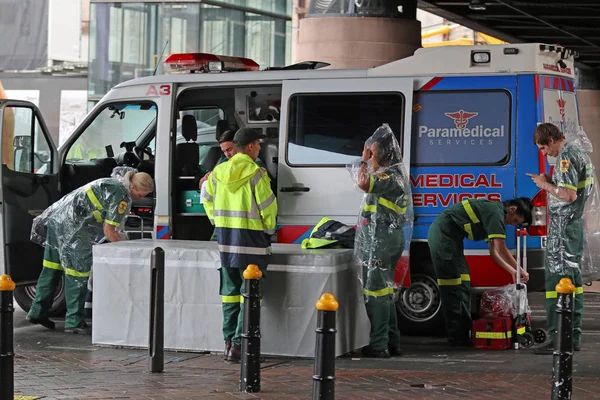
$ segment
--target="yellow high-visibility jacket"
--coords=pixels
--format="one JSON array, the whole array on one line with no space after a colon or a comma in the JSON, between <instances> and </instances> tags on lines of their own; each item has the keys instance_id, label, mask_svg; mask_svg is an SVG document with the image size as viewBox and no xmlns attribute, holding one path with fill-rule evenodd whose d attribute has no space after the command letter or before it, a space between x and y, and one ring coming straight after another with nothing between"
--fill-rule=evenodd
<instances>
[{"instance_id":1,"label":"yellow high-visibility jacket","mask_svg":"<svg viewBox=\"0 0 600 400\"><path fill-rule=\"evenodd\" d=\"M245 268L250 264L255 264L262 268L266 268L271 248L270 236L274 234L276 227L277 205L276 199L270 185L270 179L266 171L258 166L248 155L239 153L233 156L230 160L215 167L207 184L203 203L207 215L217 232L217 238L223 267L238 268Z\"/></svg>"}]
</instances>

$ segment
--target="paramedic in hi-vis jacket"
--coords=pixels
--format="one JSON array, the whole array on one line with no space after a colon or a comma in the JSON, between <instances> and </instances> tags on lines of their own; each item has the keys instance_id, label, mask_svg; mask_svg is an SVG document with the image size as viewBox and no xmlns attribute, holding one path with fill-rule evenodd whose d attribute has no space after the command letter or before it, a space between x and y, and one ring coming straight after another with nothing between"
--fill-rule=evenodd
<instances>
[{"instance_id":1,"label":"paramedic in hi-vis jacket","mask_svg":"<svg viewBox=\"0 0 600 400\"><path fill-rule=\"evenodd\" d=\"M266 270L271 249L271 236L275 233L277 210L277 204L267 172L255 163L260 150L260 139L265 137L261 131L243 127L235 133L234 140L237 153L226 162L215 167L208 180L203 203L208 217L215 227L221 260L220 277L220 294L222 298L223 324L223 332L225 344L225 360L237 362L241 357L241 339L243 315L243 299L241 295L244 285L243 272L249 264L256 264L264 274Z\"/></svg>"},{"instance_id":2,"label":"paramedic in hi-vis jacket","mask_svg":"<svg viewBox=\"0 0 600 400\"><path fill-rule=\"evenodd\" d=\"M490 254L494 261L511 275L512 279L516 281L516 260L506 245L505 225L514 225L531 224L531 199L523 197L502 202L497 202L480 199L466 199L445 209L429 228L428 243L440 291L449 344L455 346L470 346L471 314L470 273L464 254L463 240L466 238L473 241L485 240L488 244ZM529 275L520 267L520 278L523 283L528 281Z\"/></svg>"},{"instance_id":3,"label":"paramedic in hi-vis jacket","mask_svg":"<svg viewBox=\"0 0 600 400\"><path fill-rule=\"evenodd\" d=\"M593 168L589 157L576 140L568 140L554 124L544 123L537 127L534 134L534 142L545 156L557 157L552 176L544 174L528 174L539 188L546 191L549 195L548 205L549 225L545 265L545 278L547 325L549 336L549 343L535 351L536 354L553 354L556 323L556 311L557 293L555 288L561 278L570 278L576 288L574 304L573 337L573 349L578 352L581 348L581 332L583 309L583 294L581 270L581 264L584 246L583 211L593 183Z\"/></svg>"},{"instance_id":4,"label":"paramedic in hi-vis jacket","mask_svg":"<svg viewBox=\"0 0 600 400\"><path fill-rule=\"evenodd\" d=\"M362 283L365 305L370 324L370 344L362 348L363 357L384 358L401 355L399 330L397 324L394 294L396 269L404 249L407 249L410 242L413 216L409 178L403 165L399 146L395 137L388 125L384 124L365 142L361 162L350 166L355 182L359 189L365 193L355 237L355 258L360 267L359 278Z\"/></svg>"}]
</instances>

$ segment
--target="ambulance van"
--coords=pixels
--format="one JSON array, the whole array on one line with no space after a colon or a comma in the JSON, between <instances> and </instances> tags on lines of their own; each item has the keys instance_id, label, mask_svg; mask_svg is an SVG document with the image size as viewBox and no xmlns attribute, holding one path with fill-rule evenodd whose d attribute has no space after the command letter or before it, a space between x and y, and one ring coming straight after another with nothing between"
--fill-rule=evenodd
<instances>
[{"instance_id":1,"label":"ambulance van","mask_svg":"<svg viewBox=\"0 0 600 400\"><path fill-rule=\"evenodd\" d=\"M397 307L400 327L406 333L436 332L443 324L439 291L427 247L428 228L443 209L466 198L485 198L496 201L522 196L534 198L535 214L528 241L529 290L543 290L543 264L547 225L546 194L537 190L526 172L549 172L550 165L532 142L535 125L550 121L568 133L579 129L573 51L559 46L540 44L465 46L418 49L413 56L370 69L344 70L321 68L326 63L310 62L262 70L253 60L204 54L175 54L165 58L165 74L135 79L117 85L100 101L61 147L56 149L38 109L28 101L0 100L0 121L12 114L15 126L5 122L2 127L2 154L8 154L1 167L2 268L19 284L14 298L27 311L35 294L35 283L42 267L43 248L29 241L32 219L60 197L93 180L109 176L115 166L133 166L154 176L157 191L135 205L127 225L136 232L143 221L147 237L158 239L208 240L213 232L200 204L195 176L213 169L221 154L216 137L225 130L252 127L265 131L260 157L265 164L279 203L277 242L300 243L323 216L355 225L363 195L355 189L345 165L361 156L364 142L383 122L389 124L402 147L404 164L410 171L415 212L413 239L410 251L410 285L401 290ZM474 293L509 283L510 277L490 258L486 243L464 242ZM58 289L53 314L64 311L63 292ZM516 239L514 227L507 230L507 246L515 250Z\"/></svg>"}]
</instances>

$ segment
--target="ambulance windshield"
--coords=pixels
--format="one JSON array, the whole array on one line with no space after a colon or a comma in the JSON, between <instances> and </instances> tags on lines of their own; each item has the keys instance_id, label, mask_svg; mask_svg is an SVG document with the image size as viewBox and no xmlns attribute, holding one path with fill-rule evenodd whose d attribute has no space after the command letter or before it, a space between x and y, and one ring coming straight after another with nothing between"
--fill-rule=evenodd
<instances>
[{"instance_id":1,"label":"ambulance windshield","mask_svg":"<svg viewBox=\"0 0 600 400\"><path fill-rule=\"evenodd\" d=\"M72 162L97 158L105 158L110 156L107 152L107 146L111 146L115 154L125 151L120 149L121 143L134 141L155 121L157 114L157 107L153 103L146 102L142 103L120 103L107 105L85 129L69 149L66 160Z\"/></svg>"}]
</instances>

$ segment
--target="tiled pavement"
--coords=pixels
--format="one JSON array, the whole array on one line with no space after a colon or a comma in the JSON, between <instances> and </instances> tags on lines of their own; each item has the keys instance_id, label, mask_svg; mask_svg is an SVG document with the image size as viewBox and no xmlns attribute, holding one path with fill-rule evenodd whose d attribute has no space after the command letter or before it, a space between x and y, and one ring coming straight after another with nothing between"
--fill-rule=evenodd
<instances>
[{"instance_id":1,"label":"tiled pavement","mask_svg":"<svg viewBox=\"0 0 600 400\"><path fill-rule=\"evenodd\" d=\"M141 350L67 347L52 346L39 350L21 350L15 361L15 387L18 394L44 396L48 399L311 399L313 369L311 360L289 360L267 359L261 371L262 389L260 393L246 394L239 392L239 364L227 364L216 354L167 353L165 359L165 372L152 374L147 372L148 364L145 352ZM377 364L344 358L339 360L336 372L336 399L445 399L460 398L483 399L548 399L550 392L550 373L509 373L463 372L459 364L444 371L411 369L411 362L402 362L402 358ZM574 383L574 399L600 399L600 394L596 394L600 378L590 377L584 378L576 377ZM545 362L550 363L552 357L541 357Z\"/></svg>"},{"instance_id":2,"label":"tiled pavement","mask_svg":"<svg viewBox=\"0 0 600 400\"><path fill-rule=\"evenodd\" d=\"M90 337L64 334L58 329L52 332L26 322L22 311L15 314L15 387L18 394L58 399L311 399L313 366L312 360L269 359L261 366L262 390L256 394L239 393L239 365L226 364L218 355L167 352L165 356L165 372L156 374L147 373L148 361L144 350L106 348L92 346ZM552 356L534 356L531 350L483 351L449 349L442 345L443 338L414 338L404 337L403 342L405 356L386 360L370 360L345 357L336 360L336 399L452 399L457 398L480 399L548 399L550 395ZM586 312L584 318L584 350L575 354L573 399L600 399L600 311L600 295L590 295L586 300ZM535 308L534 317L543 316L543 310Z\"/></svg>"}]
</instances>

